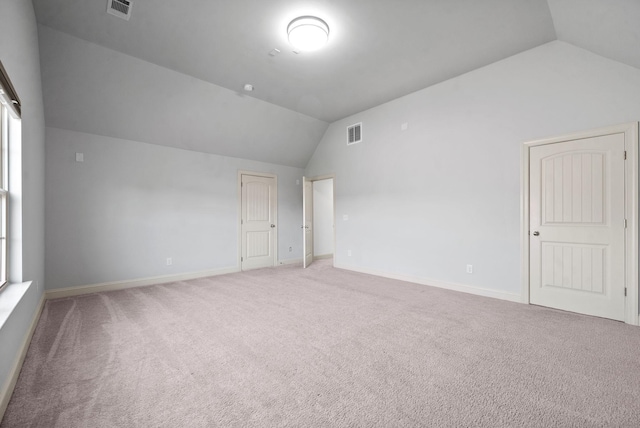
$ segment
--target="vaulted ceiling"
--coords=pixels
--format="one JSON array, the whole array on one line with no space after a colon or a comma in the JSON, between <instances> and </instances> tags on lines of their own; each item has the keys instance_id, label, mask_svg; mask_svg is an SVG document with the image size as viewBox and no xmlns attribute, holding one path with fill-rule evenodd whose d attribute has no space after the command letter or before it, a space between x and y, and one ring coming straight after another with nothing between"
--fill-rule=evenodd
<instances>
[{"instance_id":1,"label":"vaulted ceiling","mask_svg":"<svg viewBox=\"0 0 640 428\"><path fill-rule=\"evenodd\" d=\"M107 0L33 0L39 24L96 44L240 93L245 83L254 84L255 91L243 95L328 123L554 40L562 40L606 57L640 68L640 0L344 0L233 0L132 0L132 15L128 22L106 14ZM318 15L330 25L330 41L326 47L316 52L295 54L287 42L286 25L299 15ZM268 55L275 47L281 51L274 56Z\"/></svg>"}]
</instances>

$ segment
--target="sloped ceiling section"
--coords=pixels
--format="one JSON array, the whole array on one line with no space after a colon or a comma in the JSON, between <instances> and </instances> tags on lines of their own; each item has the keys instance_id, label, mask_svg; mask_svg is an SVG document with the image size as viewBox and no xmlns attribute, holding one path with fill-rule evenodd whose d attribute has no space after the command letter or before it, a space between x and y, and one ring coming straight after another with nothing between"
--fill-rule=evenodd
<instances>
[{"instance_id":1,"label":"sloped ceiling section","mask_svg":"<svg viewBox=\"0 0 640 428\"><path fill-rule=\"evenodd\" d=\"M46 126L215 154L302 168L306 165L328 125L322 121L168 69L80 39L41 25L39 35Z\"/></svg>"},{"instance_id":2,"label":"sloped ceiling section","mask_svg":"<svg viewBox=\"0 0 640 428\"><path fill-rule=\"evenodd\" d=\"M553 17L558 39L578 46L600 55L640 69L640 1L636 0L547 0Z\"/></svg>"},{"instance_id":3,"label":"sloped ceiling section","mask_svg":"<svg viewBox=\"0 0 640 428\"><path fill-rule=\"evenodd\" d=\"M250 96L329 122L342 118L556 39L552 21L546 0L401 0L352 0L339 2L328 0L245 0L223 1L201 0L132 0L132 14L129 22L106 14L106 0L33 0L40 23L91 42L236 91L246 83L252 83L256 89ZM308 14L321 16L331 28L329 45L318 52L295 54L287 41L286 26L294 17ZM281 51L277 56L268 56L275 47Z\"/></svg>"},{"instance_id":4,"label":"sloped ceiling section","mask_svg":"<svg viewBox=\"0 0 640 428\"><path fill-rule=\"evenodd\" d=\"M39 20L46 120L50 126L304 168L329 123L541 45L558 39L640 69L640 0L402 0L352 0L340 2L329 0L246 0L224 1L200 0L133 0L131 20L125 21L106 13L106 0L32 0ZM286 40L286 26L294 17L307 14L322 16L331 28L329 45L314 53L294 53ZM256 90L249 93L241 91L245 83L253 84ZM268 55L276 47L281 53Z\"/></svg>"}]
</instances>

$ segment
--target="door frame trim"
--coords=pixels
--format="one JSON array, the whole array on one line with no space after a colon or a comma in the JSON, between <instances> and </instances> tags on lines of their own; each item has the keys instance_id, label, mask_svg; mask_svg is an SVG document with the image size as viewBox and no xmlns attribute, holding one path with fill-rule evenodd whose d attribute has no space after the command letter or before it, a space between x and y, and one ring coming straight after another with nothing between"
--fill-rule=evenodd
<instances>
[{"instance_id":1,"label":"door frame trim","mask_svg":"<svg viewBox=\"0 0 640 428\"><path fill-rule=\"evenodd\" d=\"M337 246L336 237L336 179L335 174L324 174L311 177L304 177L308 181L312 182L325 180L332 179L332 191L333 201L332 199L333 207L333 246L332 263L335 267L336 261L336 244ZM303 263L305 255L304 252L305 249L303 248ZM304 221L304 206L303 208L303 223ZM315 253L314 255L314 261L315 259Z\"/></svg>"},{"instance_id":2,"label":"door frame trim","mask_svg":"<svg viewBox=\"0 0 640 428\"><path fill-rule=\"evenodd\" d=\"M627 160L625 166L625 216L627 220L627 228L625 234L625 279L627 290L625 309L625 323L639 326L638 305L639 288L638 275L638 181L638 122L627 123L554 137L526 142L521 146L521 271L522 286L521 291L521 302L530 304L529 292L530 288L529 249L530 242L529 231L529 219L530 199L529 176L530 148L537 146L558 143L585 138L623 133L625 137L625 148L627 155Z\"/></svg>"},{"instance_id":3,"label":"door frame trim","mask_svg":"<svg viewBox=\"0 0 640 428\"><path fill-rule=\"evenodd\" d=\"M313 207L313 181L310 180L303 176L302 181L303 200L302 207L302 235L303 240L302 247L302 253L303 269L307 268L313 263L315 254L314 247L314 243L315 223ZM311 202L310 218L311 216L311 259L308 265L307 262L307 210L308 198ZM307 195L307 183L309 183L310 190L310 194Z\"/></svg>"},{"instance_id":4,"label":"door frame trim","mask_svg":"<svg viewBox=\"0 0 640 428\"><path fill-rule=\"evenodd\" d=\"M238 170L237 175L237 194L238 198L237 209L237 226L238 230L237 235L238 240L237 261L238 270L242 272L242 192L242 175L248 175L269 178L273 178L275 183L275 197L276 201L275 210L275 222L276 226L274 236L274 243L273 266L274 267L278 265L278 237L279 233L278 220L278 178L276 174L259 172L246 170Z\"/></svg>"}]
</instances>

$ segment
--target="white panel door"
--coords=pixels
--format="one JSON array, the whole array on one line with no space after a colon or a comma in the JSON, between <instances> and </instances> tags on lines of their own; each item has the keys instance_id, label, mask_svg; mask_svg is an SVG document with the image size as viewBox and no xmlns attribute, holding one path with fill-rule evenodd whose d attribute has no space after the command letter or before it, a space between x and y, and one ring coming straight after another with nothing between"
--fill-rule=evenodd
<instances>
[{"instance_id":1,"label":"white panel door","mask_svg":"<svg viewBox=\"0 0 640 428\"><path fill-rule=\"evenodd\" d=\"M530 154L530 303L617 320L625 320L625 163L624 134L620 133L532 147Z\"/></svg>"},{"instance_id":2,"label":"white panel door","mask_svg":"<svg viewBox=\"0 0 640 428\"><path fill-rule=\"evenodd\" d=\"M312 182L303 177L303 242L304 256L303 267L306 268L313 262L313 251L314 247L313 242L313 186Z\"/></svg>"},{"instance_id":3,"label":"white panel door","mask_svg":"<svg viewBox=\"0 0 640 428\"><path fill-rule=\"evenodd\" d=\"M275 179L271 177L256 176L242 174L241 179L241 227L242 243L241 266L243 270L275 266L276 250L275 246L276 220L275 222L277 200Z\"/></svg>"}]
</instances>

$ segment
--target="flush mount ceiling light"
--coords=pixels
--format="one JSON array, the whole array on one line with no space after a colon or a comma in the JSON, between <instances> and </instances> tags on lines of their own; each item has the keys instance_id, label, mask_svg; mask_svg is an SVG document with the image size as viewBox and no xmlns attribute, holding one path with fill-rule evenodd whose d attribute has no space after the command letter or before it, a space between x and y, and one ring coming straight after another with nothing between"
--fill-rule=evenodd
<instances>
[{"instance_id":1,"label":"flush mount ceiling light","mask_svg":"<svg viewBox=\"0 0 640 428\"><path fill-rule=\"evenodd\" d=\"M319 18L312 16L301 16L291 21L287 28L289 42L299 51L313 51L322 47L328 42L329 28L326 22Z\"/></svg>"}]
</instances>

